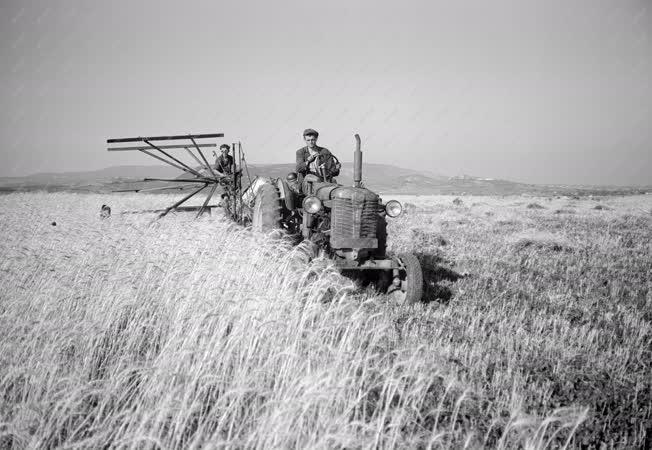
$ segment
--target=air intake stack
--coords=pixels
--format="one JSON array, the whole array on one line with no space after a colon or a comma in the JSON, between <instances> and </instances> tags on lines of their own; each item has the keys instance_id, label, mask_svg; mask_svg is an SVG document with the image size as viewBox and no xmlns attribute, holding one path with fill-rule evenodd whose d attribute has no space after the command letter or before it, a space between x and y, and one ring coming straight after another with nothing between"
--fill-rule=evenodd
<instances>
[{"instance_id":1,"label":"air intake stack","mask_svg":"<svg viewBox=\"0 0 652 450\"><path fill-rule=\"evenodd\" d=\"M359 135L355 133L356 147L354 154L354 171L353 175L354 187L361 187L362 175L362 161L361 140Z\"/></svg>"}]
</instances>

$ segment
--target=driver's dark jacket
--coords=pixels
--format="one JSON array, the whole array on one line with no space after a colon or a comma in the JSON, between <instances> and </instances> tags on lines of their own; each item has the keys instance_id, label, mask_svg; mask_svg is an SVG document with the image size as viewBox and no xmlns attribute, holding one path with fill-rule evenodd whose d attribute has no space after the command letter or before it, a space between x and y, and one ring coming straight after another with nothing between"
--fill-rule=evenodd
<instances>
[{"instance_id":1,"label":"driver's dark jacket","mask_svg":"<svg viewBox=\"0 0 652 450\"><path fill-rule=\"evenodd\" d=\"M340 172L335 158L329 150L325 148L317 146L317 150L319 154L319 163L325 165L324 168L325 174L327 178L338 176ZM307 146L306 146L296 151L296 172L304 176L309 173L315 173L310 170L308 160L310 153ZM322 175L318 173L314 175L320 176Z\"/></svg>"}]
</instances>

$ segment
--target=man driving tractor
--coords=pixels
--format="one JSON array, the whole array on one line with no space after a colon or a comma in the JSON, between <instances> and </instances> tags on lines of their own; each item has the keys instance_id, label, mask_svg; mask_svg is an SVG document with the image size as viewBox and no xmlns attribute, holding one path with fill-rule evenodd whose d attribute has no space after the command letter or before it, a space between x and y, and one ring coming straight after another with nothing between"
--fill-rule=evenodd
<instances>
[{"instance_id":1,"label":"man driving tractor","mask_svg":"<svg viewBox=\"0 0 652 450\"><path fill-rule=\"evenodd\" d=\"M332 177L339 176L341 165L335 156L326 148L317 146L317 141L319 134L316 130L310 128L303 131L303 138L307 145L296 151L296 172L304 177L311 175L318 177L318 181L336 182Z\"/></svg>"}]
</instances>

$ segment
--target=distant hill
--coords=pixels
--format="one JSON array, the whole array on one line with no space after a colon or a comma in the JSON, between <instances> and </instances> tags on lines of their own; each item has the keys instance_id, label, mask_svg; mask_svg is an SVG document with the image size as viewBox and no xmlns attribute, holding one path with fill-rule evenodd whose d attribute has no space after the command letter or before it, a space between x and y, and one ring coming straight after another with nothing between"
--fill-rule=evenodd
<instances>
[{"instance_id":1,"label":"distant hill","mask_svg":"<svg viewBox=\"0 0 652 450\"><path fill-rule=\"evenodd\" d=\"M362 175L363 181L368 188L387 192L392 189L400 189L403 179L408 180L420 180L418 189L425 189L449 179L447 177L436 175L427 175L422 172L411 169L407 169L385 164L375 164L371 163L364 165ZM295 170L294 164L255 165L249 165L250 174L274 177L284 177L289 173ZM347 185L351 185L353 181L353 167L352 163L343 163L340 175L337 178L338 182Z\"/></svg>"},{"instance_id":2,"label":"distant hill","mask_svg":"<svg viewBox=\"0 0 652 450\"><path fill-rule=\"evenodd\" d=\"M389 165L368 163L363 166L363 183L369 188L380 193L420 195L433 194L472 195L506 195L521 194L544 195L598 195L631 194L652 192L652 187L637 188L547 185L535 185L496 179L466 176L450 177ZM176 178L185 176L178 170L162 165L153 166L116 166L94 171L55 173L41 173L20 177L0 177L0 192L45 190L49 191L108 192L124 189L138 189L166 185L162 182L143 183L142 178ZM285 177L288 173L294 170L294 164L249 164L249 172L251 176ZM353 172L352 163L344 163L338 181L346 185L352 184Z\"/></svg>"},{"instance_id":3,"label":"distant hill","mask_svg":"<svg viewBox=\"0 0 652 450\"><path fill-rule=\"evenodd\" d=\"M514 182L506 180L468 176L447 176L382 164L366 164L364 164L362 177L365 186L379 193L385 193L415 195L441 194L460 195L517 195L521 194L542 195L598 195L631 194L652 192L652 187L646 188L636 188L584 186L539 185ZM274 177L283 177L294 170L294 164L271 164L269 165L249 165L250 174ZM352 184L353 174L353 168L352 163L343 163L340 176L336 177L339 182L346 185Z\"/></svg>"}]
</instances>

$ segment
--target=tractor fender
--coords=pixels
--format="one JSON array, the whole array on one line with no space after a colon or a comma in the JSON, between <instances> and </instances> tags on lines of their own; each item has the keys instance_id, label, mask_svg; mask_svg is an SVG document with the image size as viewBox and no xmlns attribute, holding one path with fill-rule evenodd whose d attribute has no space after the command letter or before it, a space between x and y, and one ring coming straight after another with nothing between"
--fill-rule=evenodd
<instances>
[{"instance_id":1,"label":"tractor fender","mask_svg":"<svg viewBox=\"0 0 652 450\"><path fill-rule=\"evenodd\" d=\"M249 207L253 207L255 201L256 195L260 189L264 184L270 184L272 183L271 179L264 177L256 177L251 183L243 192L241 196L242 202Z\"/></svg>"},{"instance_id":2,"label":"tractor fender","mask_svg":"<svg viewBox=\"0 0 652 450\"><path fill-rule=\"evenodd\" d=\"M297 194L292 190L287 182L284 179L280 178L276 180L276 185L280 195L280 198L288 211L293 211L297 206L298 201Z\"/></svg>"}]
</instances>

